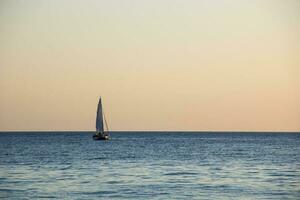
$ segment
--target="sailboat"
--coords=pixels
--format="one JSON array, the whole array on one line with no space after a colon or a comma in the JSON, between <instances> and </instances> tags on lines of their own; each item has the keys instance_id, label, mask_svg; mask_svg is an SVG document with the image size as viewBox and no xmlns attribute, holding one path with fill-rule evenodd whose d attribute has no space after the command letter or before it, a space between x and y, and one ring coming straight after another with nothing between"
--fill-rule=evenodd
<instances>
[{"instance_id":1,"label":"sailboat","mask_svg":"<svg viewBox=\"0 0 300 200\"><path fill-rule=\"evenodd\" d=\"M96 134L93 135L93 139L96 140L109 140L109 135L108 128L105 116L103 112L102 105L101 97L100 96L97 109L96 124ZM104 131L104 126L103 119L104 119L107 130L108 131Z\"/></svg>"}]
</instances>

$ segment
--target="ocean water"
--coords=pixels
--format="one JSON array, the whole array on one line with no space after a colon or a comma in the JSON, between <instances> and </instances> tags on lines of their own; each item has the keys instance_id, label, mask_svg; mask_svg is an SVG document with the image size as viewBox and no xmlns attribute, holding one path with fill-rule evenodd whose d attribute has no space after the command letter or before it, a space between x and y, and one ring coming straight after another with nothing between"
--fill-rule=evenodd
<instances>
[{"instance_id":1,"label":"ocean water","mask_svg":"<svg viewBox=\"0 0 300 200\"><path fill-rule=\"evenodd\" d=\"M91 132L27 132L9 133L1 132L0 137L0 198L7 199L48 199L52 198L65 199L175 199L300 199L300 133L229 133L149 132L112 132L110 141L93 141Z\"/></svg>"}]
</instances>

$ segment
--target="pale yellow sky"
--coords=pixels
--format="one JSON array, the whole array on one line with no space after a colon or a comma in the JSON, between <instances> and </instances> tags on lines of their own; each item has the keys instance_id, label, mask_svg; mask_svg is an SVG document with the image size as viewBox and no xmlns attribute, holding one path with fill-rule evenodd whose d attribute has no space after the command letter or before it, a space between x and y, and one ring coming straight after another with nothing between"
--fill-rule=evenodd
<instances>
[{"instance_id":1,"label":"pale yellow sky","mask_svg":"<svg viewBox=\"0 0 300 200\"><path fill-rule=\"evenodd\" d=\"M300 131L300 0L294 0L131 0L84 0L80 1L54 0L30 0L24 1L0 0L0 130L94 130L97 101L100 94L103 98L104 108L111 130L195 130Z\"/></svg>"}]
</instances>

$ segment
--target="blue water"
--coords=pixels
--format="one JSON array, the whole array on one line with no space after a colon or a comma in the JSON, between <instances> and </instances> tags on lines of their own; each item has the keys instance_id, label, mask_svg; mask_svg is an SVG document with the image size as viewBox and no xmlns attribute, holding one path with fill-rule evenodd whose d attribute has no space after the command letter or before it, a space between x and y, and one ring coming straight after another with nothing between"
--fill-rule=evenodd
<instances>
[{"instance_id":1,"label":"blue water","mask_svg":"<svg viewBox=\"0 0 300 200\"><path fill-rule=\"evenodd\" d=\"M15 133L2 133L0 135L0 198L9 199L39 199L43 198L72 199L130 199L285 199L300 199L300 133L194 133L132 132L112 133L112 141L93 141L91 132L55 132L41 133L37 132Z\"/></svg>"}]
</instances>

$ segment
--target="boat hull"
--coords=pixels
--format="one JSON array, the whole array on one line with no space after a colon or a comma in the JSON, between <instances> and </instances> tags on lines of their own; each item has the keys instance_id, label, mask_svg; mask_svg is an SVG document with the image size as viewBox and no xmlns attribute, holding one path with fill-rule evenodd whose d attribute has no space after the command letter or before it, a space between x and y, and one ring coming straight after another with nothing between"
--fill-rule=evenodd
<instances>
[{"instance_id":1,"label":"boat hull","mask_svg":"<svg viewBox=\"0 0 300 200\"><path fill-rule=\"evenodd\" d=\"M109 136L105 135L93 135L93 139L96 140L109 140Z\"/></svg>"}]
</instances>

